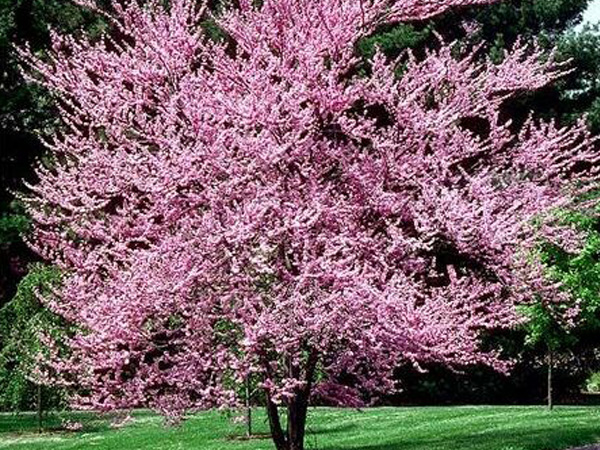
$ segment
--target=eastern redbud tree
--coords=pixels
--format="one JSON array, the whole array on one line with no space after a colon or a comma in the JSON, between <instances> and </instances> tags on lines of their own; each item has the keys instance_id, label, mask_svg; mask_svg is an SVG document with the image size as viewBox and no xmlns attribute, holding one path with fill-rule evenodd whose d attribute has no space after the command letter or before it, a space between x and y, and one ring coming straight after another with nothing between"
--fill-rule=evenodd
<instances>
[{"instance_id":1,"label":"eastern redbud tree","mask_svg":"<svg viewBox=\"0 0 600 450\"><path fill-rule=\"evenodd\" d=\"M84 3L105 15L113 30L101 39L80 41L54 34L52 57L42 60L23 49L31 78L51 89L58 98L64 127L46 142L54 158L38 168L39 181L25 199L36 226L30 245L64 272L63 287L47 301L51 308L80 327L70 343L72 354L56 367L83 387L73 401L84 407L107 409L147 405L175 418L190 409L238 405L236 386L250 378L262 388L274 444L278 450L302 450L308 404L313 393L353 404L362 393L393 390L392 371L399 363L487 364L506 368L498 353L481 351L481 330L517 324L516 305L528 297L524 287L551 289L524 255L539 235L576 246L577 234L555 226L543 213L568 203L596 178L598 156L583 124L569 130L532 119L517 127L503 116L503 106L512 96L544 86L565 71L535 49L520 45L496 64L479 56L479 50L443 44L420 59L408 54L394 62L377 53L365 71L355 53L357 41L389 22L422 20L451 8L487 2L483 0L243 0L214 19L227 37L221 43L206 38L199 24L208 13L197 1L113 1L110 10L101 11L91 0Z\"/></svg>"}]
</instances>

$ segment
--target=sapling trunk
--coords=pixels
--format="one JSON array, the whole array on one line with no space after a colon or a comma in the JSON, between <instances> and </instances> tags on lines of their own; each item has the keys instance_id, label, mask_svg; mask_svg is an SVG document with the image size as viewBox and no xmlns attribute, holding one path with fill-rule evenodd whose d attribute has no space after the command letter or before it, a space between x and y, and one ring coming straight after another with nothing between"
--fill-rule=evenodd
<instances>
[{"instance_id":1,"label":"sapling trunk","mask_svg":"<svg viewBox=\"0 0 600 450\"><path fill-rule=\"evenodd\" d=\"M547 357L547 406L548 410L552 411L554 406L553 403L553 353L552 349L548 348Z\"/></svg>"},{"instance_id":2,"label":"sapling trunk","mask_svg":"<svg viewBox=\"0 0 600 450\"><path fill-rule=\"evenodd\" d=\"M245 392L246 400L246 411L247 437L252 437L252 413L251 402L250 395L251 397L250 383L250 379L246 378Z\"/></svg>"},{"instance_id":3,"label":"sapling trunk","mask_svg":"<svg viewBox=\"0 0 600 450\"><path fill-rule=\"evenodd\" d=\"M42 387L39 383L37 386L36 399L37 418L38 424L38 432L41 433L43 428L43 415L42 392Z\"/></svg>"}]
</instances>

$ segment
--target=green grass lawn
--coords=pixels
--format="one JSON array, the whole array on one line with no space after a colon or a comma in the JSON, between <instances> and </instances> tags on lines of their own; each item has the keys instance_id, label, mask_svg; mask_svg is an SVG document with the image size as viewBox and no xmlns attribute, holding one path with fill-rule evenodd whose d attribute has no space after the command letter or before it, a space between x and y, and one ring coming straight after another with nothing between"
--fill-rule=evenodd
<instances>
[{"instance_id":1,"label":"green grass lawn","mask_svg":"<svg viewBox=\"0 0 600 450\"><path fill-rule=\"evenodd\" d=\"M345 409L322 408L312 409L309 418L308 449L331 450L527 450L561 449L600 441L600 409L588 407L560 407L551 413L540 407L405 407L399 408L376 408L360 411ZM37 433L35 416L31 414L13 415L0 415L0 449L55 450L95 449L108 450L273 450L269 439L239 440L243 433L243 426L234 424L224 414L216 412L201 413L190 417L178 428L164 428L161 417L145 412L137 412L132 422L120 429L111 429L109 419L82 414L70 414L61 416L83 421L85 428L79 432L58 431ZM255 426L260 433L266 433L267 429L264 413L257 411L255 415ZM59 427L61 417L53 416L47 419L48 427Z\"/></svg>"}]
</instances>

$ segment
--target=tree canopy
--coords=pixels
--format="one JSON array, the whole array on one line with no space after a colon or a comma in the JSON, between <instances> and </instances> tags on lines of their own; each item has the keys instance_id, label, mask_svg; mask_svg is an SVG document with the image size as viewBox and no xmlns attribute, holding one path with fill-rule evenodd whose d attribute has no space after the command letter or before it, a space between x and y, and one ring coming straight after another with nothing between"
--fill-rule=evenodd
<instances>
[{"instance_id":1,"label":"tree canopy","mask_svg":"<svg viewBox=\"0 0 600 450\"><path fill-rule=\"evenodd\" d=\"M214 20L227 39L206 39L201 24L206 11L193 0L173 0L169 5L114 2L105 13L112 32L99 39L78 39L56 33L49 58L21 50L32 77L56 95L62 126L46 143L53 156L37 166L38 181L22 199L34 223L31 245L65 275L60 293L46 297L50 308L80 328L71 342L72 358L55 362L59 372L77 377L84 388L77 403L103 409L148 405L175 417L190 408L237 404L236 386L251 376L259 381L265 397L273 438L278 450L302 450L308 401L312 392L330 392L348 402L365 392L393 390L393 370L400 361L464 365L481 362L502 369L507 366L498 353L481 348L481 331L520 323L515 307L534 293L561 295L544 274L543 264L526 256L542 238L572 250L581 245L582 235L547 213L579 199L597 180L599 154L583 121L568 129L541 118L512 123L502 112L508 99L546 86L567 71L566 65L546 57L541 49L517 42L500 60L479 57L480 46L444 44L421 55L409 53L399 60L375 51L365 72L355 53L356 45L388 23L422 21L456 7L488 3L479 0L415 1L276 0L226 9ZM287 430L281 426L278 404L287 407Z\"/></svg>"}]
</instances>

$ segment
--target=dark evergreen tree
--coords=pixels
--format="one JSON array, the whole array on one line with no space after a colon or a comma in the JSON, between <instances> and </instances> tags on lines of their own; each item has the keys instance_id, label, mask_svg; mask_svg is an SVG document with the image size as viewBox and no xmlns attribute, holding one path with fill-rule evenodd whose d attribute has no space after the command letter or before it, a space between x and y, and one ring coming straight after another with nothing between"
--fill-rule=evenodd
<instances>
[{"instance_id":1,"label":"dark evergreen tree","mask_svg":"<svg viewBox=\"0 0 600 450\"><path fill-rule=\"evenodd\" d=\"M18 281L26 272L26 265L33 257L21 240L21 234L27 230L28 220L15 202L12 192L21 189L23 179L31 179L34 161L43 154L43 148L37 137L37 130L48 129L56 125L53 112L53 98L39 86L24 83L19 68L19 62L13 47L27 43L37 52L43 52L49 42L49 28L74 34L83 27L89 32L95 33L103 26L101 21L91 13L67 1L61 0L0 0L0 306L8 301L15 292Z\"/></svg>"}]
</instances>

